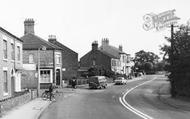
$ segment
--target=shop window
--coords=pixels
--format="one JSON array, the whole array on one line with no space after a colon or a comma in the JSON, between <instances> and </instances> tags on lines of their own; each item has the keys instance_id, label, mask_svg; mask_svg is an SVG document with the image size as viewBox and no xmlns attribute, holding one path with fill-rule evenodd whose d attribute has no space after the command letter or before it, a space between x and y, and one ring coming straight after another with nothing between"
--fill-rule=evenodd
<instances>
[{"instance_id":1,"label":"shop window","mask_svg":"<svg viewBox=\"0 0 190 119\"><path fill-rule=\"evenodd\" d=\"M50 70L41 70L40 73L40 83L51 83L50 80L51 82L50 78L51 80L50 74Z\"/></svg>"}]
</instances>

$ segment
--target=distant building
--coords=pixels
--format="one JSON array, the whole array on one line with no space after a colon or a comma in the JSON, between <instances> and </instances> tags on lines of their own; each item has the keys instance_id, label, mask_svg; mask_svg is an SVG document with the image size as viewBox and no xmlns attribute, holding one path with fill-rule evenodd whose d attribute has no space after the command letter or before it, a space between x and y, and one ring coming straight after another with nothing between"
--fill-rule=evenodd
<instances>
[{"instance_id":1,"label":"distant building","mask_svg":"<svg viewBox=\"0 0 190 119\"><path fill-rule=\"evenodd\" d=\"M22 63L22 53L23 41L19 38L2 28L0 26L0 79L1 77L0 84L0 100L8 98L14 95L15 92L20 92L21 90L21 73L23 64Z\"/></svg>"},{"instance_id":2,"label":"distant building","mask_svg":"<svg viewBox=\"0 0 190 119\"><path fill-rule=\"evenodd\" d=\"M119 61L115 63L119 63L120 64L116 66L119 66L114 68L111 70L115 71L120 74L124 74L129 75L131 72L132 63L131 62L131 58L130 54L128 54L124 52L123 53L123 48L120 44L118 48L115 47L109 44L109 39L107 38L103 38L102 40L102 44L99 49L100 50L108 53L111 54L116 57L119 58Z\"/></svg>"},{"instance_id":3,"label":"distant building","mask_svg":"<svg viewBox=\"0 0 190 119\"><path fill-rule=\"evenodd\" d=\"M113 46L109 45L109 40L106 38L105 37L102 41L102 44L99 48L97 42L92 43L92 50L86 54L82 57L80 59L80 68L79 70L83 71L85 68L85 70L88 69L93 66L103 67L104 69L112 71L116 73L129 75L131 72L131 66L132 66L130 62L131 62L130 54L123 52L122 46L119 46L119 48L117 48Z\"/></svg>"},{"instance_id":4,"label":"distant building","mask_svg":"<svg viewBox=\"0 0 190 119\"><path fill-rule=\"evenodd\" d=\"M41 87L45 86L50 83L52 83L58 85L58 86L61 85L62 75L62 61L61 48L41 38L34 34L34 20L32 19L26 19L24 22L24 36L20 38L23 40L23 64L36 64L37 67L38 65L38 55L40 58L40 83ZM34 82L33 84L35 84Z\"/></svg>"},{"instance_id":5,"label":"distant building","mask_svg":"<svg viewBox=\"0 0 190 119\"><path fill-rule=\"evenodd\" d=\"M90 51L82 57L80 59L80 69L78 70L87 69L88 69L92 67L100 67L107 70L112 71L112 69L119 67L119 63L117 63L119 60L119 58L115 56L111 55L113 54L108 54L108 53L98 49L98 42L96 41L92 43L92 50Z\"/></svg>"},{"instance_id":6,"label":"distant building","mask_svg":"<svg viewBox=\"0 0 190 119\"><path fill-rule=\"evenodd\" d=\"M62 77L64 80L67 79L71 79L73 77L77 77L78 65L78 53L77 53L64 45L56 40L56 37L52 35L50 35L48 41L53 44L61 48L62 50Z\"/></svg>"}]
</instances>

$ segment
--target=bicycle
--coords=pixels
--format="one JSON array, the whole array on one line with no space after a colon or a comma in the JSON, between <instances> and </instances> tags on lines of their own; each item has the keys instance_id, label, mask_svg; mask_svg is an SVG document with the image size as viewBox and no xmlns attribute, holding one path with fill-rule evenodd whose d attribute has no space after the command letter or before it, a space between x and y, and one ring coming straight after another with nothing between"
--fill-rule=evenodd
<instances>
[{"instance_id":1,"label":"bicycle","mask_svg":"<svg viewBox=\"0 0 190 119\"><path fill-rule=\"evenodd\" d=\"M42 94L41 96L43 100L44 99L45 100L50 99L50 94L49 90L45 90ZM51 100L55 100L55 93L53 91L51 94Z\"/></svg>"}]
</instances>

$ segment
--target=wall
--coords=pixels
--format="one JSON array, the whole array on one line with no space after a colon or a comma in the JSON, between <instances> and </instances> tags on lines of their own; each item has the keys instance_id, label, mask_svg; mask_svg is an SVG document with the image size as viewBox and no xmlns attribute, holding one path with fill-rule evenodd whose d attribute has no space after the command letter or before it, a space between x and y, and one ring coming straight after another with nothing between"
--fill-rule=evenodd
<instances>
[{"instance_id":1,"label":"wall","mask_svg":"<svg viewBox=\"0 0 190 119\"><path fill-rule=\"evenodd\" d=\"M93 60L95 60L95 65L97 65L103 67L108 70L111 70L111 58L105 55L99 51L98 50L96 51L92 51L88 53L80 59L80 67L89 67L93 66Z\"/></svg>"},{"instance_id":2,"label":"wall","mask_svg":"<svg viewBox=\"0 0 190 119\"><path fill-rule=\"evenodd\" d=\"M41 67L45 67L43 68L48 67L52 67L53 69L53 50L48 50L44 51L40 51L40 63ZM24 50L23 53L23 63L25 64L29 64L29 55L32 54L34 55L34 63L37 64L38 62L38 51L36 50Z\"/></svg>"},{"instance_id":3,"label":"wall","mask_svg":"<svg viewBox=\"0 0 190 119\"><path fill-rule=\"evenodd\" d=\"M4 113L4 112L9 110L16 106L24 104L30 101L31 100L36 98L37 96L37 91L35 90L31 90L28 92L26 92L22 94L15 97L9 98L5 100L0 100L0 105L2 108L1 107L1 112Z\"/></svg>"},{"instance_id":4,"label":"wall","mask_svg":"<svg viewBox=\"0 0 190 119\"><path fill-rule=\"evenodd\" d=\"M37 83L38 79L37 81L37 76L34 76L38 74L37 73L36 71L28 70L24 70L23 72L22 70L21 81L21 85L22 89L36 89L37 87Z\"/></svg>"}]
</instances>

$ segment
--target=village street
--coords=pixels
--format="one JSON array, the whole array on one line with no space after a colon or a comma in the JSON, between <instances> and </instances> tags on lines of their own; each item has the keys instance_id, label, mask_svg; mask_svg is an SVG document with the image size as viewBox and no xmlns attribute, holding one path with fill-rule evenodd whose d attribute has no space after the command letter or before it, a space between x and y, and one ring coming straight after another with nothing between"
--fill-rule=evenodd
<instances>
[{"instance_id":1,"label":"village street","mask_svg":"<svg viewBox=\"0 0 190 119\"><path fill-rule=\"evenodd\" d=\"M167 84L166 78L162 76L146 76L141 80L139 80L130 82L126 85L116 85L110 86L104 90L89 90L88 87L81 87L77 89L70 95L66 97L60 97L45 110L40 117L40 119L136 119L145 118L149 119L153 118L158 119L180 119L178 118L188 119L190 115L190 106L187 105L190 103L182 103L175 101L170 100L167 89L163 89ZM135 90L129 90L132 88L139 85L140 86L133 89ZM125 97L124 97L127 91L130 91ZM179 104L174 104L177 102ZM139 84L145 83L142 85Z\"/></svg>"}]
</instances>

